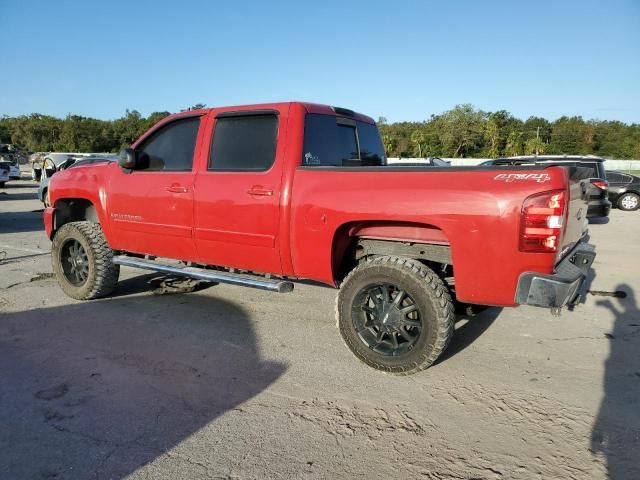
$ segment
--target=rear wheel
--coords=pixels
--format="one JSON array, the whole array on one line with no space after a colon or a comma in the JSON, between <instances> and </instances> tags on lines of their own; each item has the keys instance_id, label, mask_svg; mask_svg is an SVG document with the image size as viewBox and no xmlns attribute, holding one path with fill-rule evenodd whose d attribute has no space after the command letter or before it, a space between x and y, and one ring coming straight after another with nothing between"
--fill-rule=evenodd
<instances>
[{"instance_id":1,"label":"rear wheel","mask_svg":"<svg viewBox=\"0 0 640 480\"><path fill-rule=\"evenodd\" d=\"M83 221L65 224L56 232L52 245L52 267L61 288L70 297L81 300L85 300L103 297L112 292L118 280L120 266L113 264L113 252L106 241L99 224Z\"/></svg>"},{"instance_id":2,"label":"rear wheel","mask_svg":"<svg viewBox=\"0 0 640 480\"><path fill-rule=\"evenodd\" d=\"M637 194L633 193L626 193L621 195L617 203L618 207L622 210L629 211L637 210L640 206L640 198Z\"/></svg>"},{"instance_id":3,"label":"rear wheel","mask_svg":"<svg viewBox=\"0 0 640 480\"><path fill-rule=\"evenodd\" d=\"M43 203L45 207L49 207L50 205L50 203L49 192L47 188L44 192L43 197Z\"/></svg>"},{"instance_id":4,"label":"rear wheel","mask_svg":"<svg viewBox=\"0 0 640 480\"><path fill-rule=\"evenodd\" d=\"M336 313L341 336L351 351L362 361L373 368L395 374L411 374L427 368L432 365L448 344L453 332L454 316L454 307L447 288L442 281L432 270L415 260L402 257L380 256L359 265L350 273L340 287L336 303Z\"/></svg>"}]
</instances>

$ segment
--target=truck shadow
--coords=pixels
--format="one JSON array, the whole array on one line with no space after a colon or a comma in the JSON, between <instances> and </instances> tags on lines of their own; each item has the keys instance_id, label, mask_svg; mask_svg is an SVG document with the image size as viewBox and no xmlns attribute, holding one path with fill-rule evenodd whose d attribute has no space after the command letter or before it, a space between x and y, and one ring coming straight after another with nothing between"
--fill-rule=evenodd
<instances>
[{"instance_id":1,"label":"truck shadow","mask_svg":"<svg viewBox=\"0 0 640 480\"><path fill-rule=\"evenodd\" d=\"M0 199L3 201L33 200L38 198L38 197L36 192L24 192L8 191L4 190L6 191L1 192Z\"/></svg>"},{"instance_id":2,"label":"truck shadow","mask_svg":"<svg viewBox=\"0 0 640 480\"><path fill-rule=\"evenodd\" d=\"M613 330L609 333L605 334L610 343L610 354L605 364L604 383L604 395L597 418L592 430L591 449L593 453L603 455L606 459L609 478L617 480L637 480L640 476L640 464L637 453L640 446L640 311L632 288L627 284L620 284L615 289L627 293L626 298L621 298L598 300L595 304L612 312L615 317Z\"/></svg>"},{"instance_id":3,"label":"truck shadow","mask_svg":"<svg viewBox=\"0 0 640 480\"><path fill-rule=\"evenodd\" d=\"M261 357L249 318L243 309L227 301L196 294L174 295L153 298L132 296L3 314L0 320L0 478L23 479L46 478L122 478L155 459L213 422L218 417L260 393L282 375L286 366ZM215 444L225 438L217 438L204 446L215 460Z\"/></svg>"},{"instance_id":4,"label":"truck shadow","mask_svg":"<svg viewBox=\"0 0 640 480\"><path fill-rule=\"evenodd\" d=\"M472 317L461 315L456 317L456 326L454 334L449 345L436 362L436 364L443 362L461 352L468 347L480 337L492 324L498 317L502 311L502 308L496 307L489 307Z\"/></svg>"},{"instance_id":5,"label":"truck shadow","mask_svg":"<svg viewBox=\"0 0 640 480\"><path fill-rule=\"evenodd\" d=\"M44 231L43 214L39 212L24 211L18 212L12 212L0 212L0 233L14 233L25 232Z\"/></svg>"}]
</instances>

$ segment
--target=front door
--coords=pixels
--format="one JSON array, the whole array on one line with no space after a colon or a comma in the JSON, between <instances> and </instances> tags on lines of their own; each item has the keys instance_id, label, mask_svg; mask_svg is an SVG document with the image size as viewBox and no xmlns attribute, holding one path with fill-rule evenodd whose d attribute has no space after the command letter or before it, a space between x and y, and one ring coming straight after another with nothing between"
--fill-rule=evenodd
<instances>
[{"instance_id":1,"label":"front door","mask_svg":"<svg viewBox=\"0 0 640 480\"><path fill-rule=\"evenodd\" d=\"M210 127L213 132L207 166L198 173L195 184L195 237L199 255L204 263L262 272L281 273L281 266L278 242L279 216L284 148L283 134L286 123L286 113L275 110L261 110L217 114Z\"/></svg>"},{"instance_id":2,"label":"front door","mask_svg":"<svg viewBox=\"0 0 640 480\"><path fill-rule=\"evenodd\" d=\"M200 117L186 117L167 123L142 140L135 148L136 168L129 172L120 169L111 179L109 201L110 220L116 250L121 244L123 249L131 252L184 260L196 260L196 250L193 235L193 215L194 185L193 160L200 121Z\"/></svg>"}]
</instances>

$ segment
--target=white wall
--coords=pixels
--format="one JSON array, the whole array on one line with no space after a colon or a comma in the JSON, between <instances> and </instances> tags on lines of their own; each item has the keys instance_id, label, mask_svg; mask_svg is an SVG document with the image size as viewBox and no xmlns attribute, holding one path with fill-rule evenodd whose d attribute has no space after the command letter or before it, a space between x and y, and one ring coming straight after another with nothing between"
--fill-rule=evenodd
<instances>
[{"instance_id":1,"label":"white wall","mask_svg":"<svg viewBox=\"0 0 640 480\"><path fill-rule=\"evenodd\" d=\"M640 160L605 160L605 170L629 171L632 170L640 171ZM443 158L443 160L450 161L452 166L473 166L490 159L486 158ZM414 158L410 160L415 160L419 161L424 159ZM402 160L406 159L404 156Z\"/></svg>"}]
</instances>

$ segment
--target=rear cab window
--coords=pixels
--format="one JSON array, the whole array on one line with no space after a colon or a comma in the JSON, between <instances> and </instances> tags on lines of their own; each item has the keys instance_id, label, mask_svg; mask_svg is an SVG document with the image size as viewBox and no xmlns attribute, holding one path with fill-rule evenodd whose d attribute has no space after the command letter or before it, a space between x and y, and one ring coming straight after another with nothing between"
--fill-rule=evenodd
<instances>
[{"instance_id":1,"label":"rear cab window","mask_svg":"<svg viewBox=\"0 0 640 480\"><path fill-rule=\"evenodd\" d=\"M349 118L331 115L308 113L305 118L304 143L302 161L302 166L333 166L337 167L378 166L385 164L385 157L383 145L376 125Z\"/></svg>"}]
</instances>

